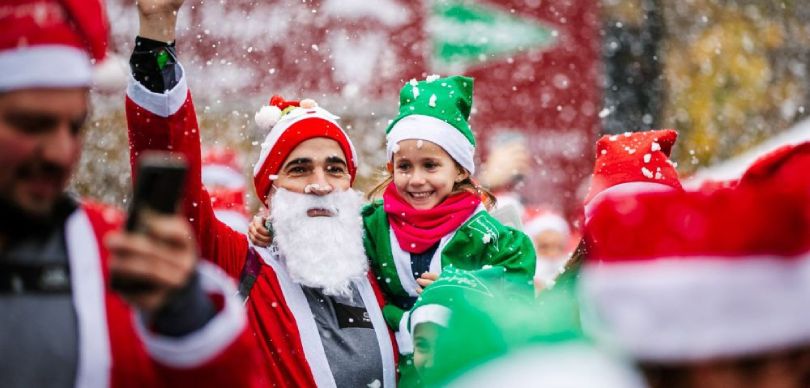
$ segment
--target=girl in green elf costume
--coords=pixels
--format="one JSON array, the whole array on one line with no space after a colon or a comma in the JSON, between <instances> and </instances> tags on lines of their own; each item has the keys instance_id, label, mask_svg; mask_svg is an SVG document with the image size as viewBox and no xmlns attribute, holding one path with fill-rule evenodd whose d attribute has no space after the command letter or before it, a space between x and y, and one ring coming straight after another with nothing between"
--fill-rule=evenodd
<instances>
[{"instance_id":1,"label":"girl in green elf costume","mask_svg":"<svg viewBox=\"0 0 810 388\"><path fill-rule=\"evenodd\" d=\"M447 265L466 270L479 269L487 265L501 266L511 273L525 275L527 282L533 277L536 258L531 240L520 231L504 226L488 213L482 201L494 202L491 197L473 181L475 142L468 120L472 105L473 79L461 76L442 78L433 76L423 81L412 80L401 89L399 114L387 127L387 152L389 176L368 194L370 198L382 194L382 200L374 201L363 210L366 253L385 293L388 303L383 312L388 323L397 333L401 352L406 354L411 352L410 340L405 339L407 315L422 289L432 283Z\"/></svg>"}]
</instances>

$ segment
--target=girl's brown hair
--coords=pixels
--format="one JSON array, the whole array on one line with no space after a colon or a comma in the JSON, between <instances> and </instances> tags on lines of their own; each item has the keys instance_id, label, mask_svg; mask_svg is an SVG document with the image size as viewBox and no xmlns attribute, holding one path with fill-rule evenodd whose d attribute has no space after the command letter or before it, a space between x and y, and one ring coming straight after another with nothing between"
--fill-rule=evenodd
<instances>
[{"instance_id":1,"label":"girl's brown hair","mask_svg":"<svg viewBox=\"0 0 810 388\"><path fill-rule=\"evenodd\" d=\"M466 172L467 176L464 180L454 183L453 190L448 196L464 192L470 192L480 197L487 210L494 208L496 204L496 198L491 192L479 184L471 175L468 171L456 163L456 168L460 171ZM366 194L366 198L371 201L381 196L387 186L393 182L393 175L388 167L383 172L383 178Z\"/></svg>"}]
</instances>

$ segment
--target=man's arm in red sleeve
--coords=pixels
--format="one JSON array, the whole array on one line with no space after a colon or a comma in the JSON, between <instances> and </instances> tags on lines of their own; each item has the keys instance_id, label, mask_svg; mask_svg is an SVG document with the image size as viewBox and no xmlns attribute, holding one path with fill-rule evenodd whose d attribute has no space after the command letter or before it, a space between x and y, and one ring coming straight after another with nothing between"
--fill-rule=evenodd
<instances>
[{"instance_id":1,"label":"man's arm in red sleeve","mask_svg":"<svg viewBox=\"0 0 810 388\"><path fill-rule=\"evenodd\" d=\"M228 227L223 223L216 219L209 196L203 187L201 177L200 134L193 102L187 85L185 71L179 63L169 63L173 68L176 79L163 93L150 90L147 85L132 76L129 81L126 100L126 113L130 146L130 160L134 179L137 157L143 152L149 150L164 150L181 153L187 160L189 167L186 189L183 199L183 209L191 222L203 257L214 262L225 270L231 277L238 278L244 264L248 247L246 237ZM133 57L144 54L143 50L142 38L138 39ZM149 49L156 58L162 55L162 51ZM143 71L144 66L139 67L133 66L133 72ZM166 68L159 69L162 73Z\"/></svg>"}]
</instances>

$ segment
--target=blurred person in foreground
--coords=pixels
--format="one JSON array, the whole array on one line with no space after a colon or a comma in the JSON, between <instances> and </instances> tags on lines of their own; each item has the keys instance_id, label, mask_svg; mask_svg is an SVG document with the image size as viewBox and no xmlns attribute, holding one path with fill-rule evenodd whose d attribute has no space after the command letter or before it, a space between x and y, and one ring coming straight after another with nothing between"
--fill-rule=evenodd
<instances>
[{"instance_id":1,"label":"blurred person in foreground","mask_svg":"<svg viewBox=\"0 0 810 388\"><path fill-rule=\"evenodd\" d=\"M564 282L544 292L540 299L534 299L532 286L519 277L511 276L498 266L469 271L447 268L433 285L425 289L410 314L409 324L414 340L414 363L420 379L418 386L490 387L494 386L527 387L539 386L581 388L591 387L614 388L635 388L644 386L640 377L628 363L615 355L597 348L583 334L579 325L575 297Z\"/></svg>"},{"instance_id":2,"label":"blurred person in foreground","mask_svg":"<svg viewBox=\"0 0 810 388\"><path fill-rule=\"evenodd\" d=\"M138 2L141 27L130 62L133 73L127 92L126 109L130 141L135 155L150 149L172 149L183 154L190 163L189 186L183 204L190 218L203 255L240 281L240 294L245 298L251 330L262 354L262 367L270 378L265 385L288 387L394 387L396 383L396 350L382 314L382 296L364 253L362 221L360 217L361 195L350 188L355 176L358 159L352 143L333 115L311 100L289 101L275 95L255 116L256 122L267 134L254 169L254 184L257 195L270 214L273 243L267 247L251 246L245 235L235 231L216 219L210 198L201 181L200 132L184 68L177 60L174 44L177 14L183 1L165 0L142 0Z\"/></svg>"},{"instance_id":3,"label":"blurred person in foreground","mask_svg":"<svg viewBox=\"0 0 810 388\"><path fill-rule=\"evenodd\" d=\"M64 191L82 153L82 130L89 114L89 94L92 72L91 60L102 61L106 49L107 27L102 4L96 1L75 2L50 0L30 1L11 0L0 4L0 199L0 334L0 373L3 387L244 386L255 384L258 364L253 340L247 332L246 318L229 279L211 264L199 263L189 224L180 216L145 215L142 219L146 233L128 233L118 230L123 217L116 210L79 201ZM141 292L115 292L108 285L110 277L149 283L152 288Z\"/></svg>"},{"instance_id":4,"label":"blurred person in foreground","mask_svg":"<svg viewBox=\"0 0 810 388\"><path fill-rule=\"evenodd\" d=\"M810 184L806 176L810 163L810 145L805 144L780 150L764 157L748 170L735 188L716 188L706 192L670 192L609 199L594 209L587 231L591 254L584 267L581 283L588 309L598 320L594 327L602 339L636 359L652 387L689 387L794 388L810 386L810 312L806 305L810 292Z\"/></svg>"},{"instance_id":5,"label":"blurred person in foreground","mask_svg":"<svg viewBox=\"0 0 810 388\"><path fill-rule=\"evenodd\" d=\"M250 220L246 209L245 196L247 188L246 180L242 172L242 165L236 152L232 150L220 147L211 147L203 152L201 176L202 182L210 196L213 209L217 218L234 230L246 234Z\"/></svg>"}]
</instances>

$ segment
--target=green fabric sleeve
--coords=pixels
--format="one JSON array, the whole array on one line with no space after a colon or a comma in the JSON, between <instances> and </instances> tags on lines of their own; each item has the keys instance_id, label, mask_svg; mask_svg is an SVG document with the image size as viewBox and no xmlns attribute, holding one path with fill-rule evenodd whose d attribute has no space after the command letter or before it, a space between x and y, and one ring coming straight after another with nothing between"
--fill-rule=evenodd
<instances>
[{"instance_id":1,"label":"green fabric sleeve","mask_svg":"<svg viewBox=\"0 0 810 388\"><path fill-rule=\"evenodd\" d=\"M391 304L387 304L382 308L383 316L386 322L391 329L395 332L399 330L399 326L405 311L398 307Z\"/></svg>"},{"instance_id":2,"label":"green fabric sleeve","mask_svg":"<svg viewBox=\"0 0 810 388\"><path fill-rule=\"evenodd\" d=\"M497 252L493 252L490 264L503 266L510 272L523 274L529 278L533 278L536 266L536 255L532 241L526 234L513 228L504 226L499 236Z\"/></svg>"}]
</instances>

